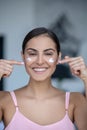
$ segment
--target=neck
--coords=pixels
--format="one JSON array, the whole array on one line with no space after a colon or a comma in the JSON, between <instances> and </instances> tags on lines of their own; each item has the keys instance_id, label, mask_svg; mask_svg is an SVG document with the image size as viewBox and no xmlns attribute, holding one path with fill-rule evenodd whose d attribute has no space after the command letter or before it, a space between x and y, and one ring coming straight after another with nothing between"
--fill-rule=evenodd
<instances>
[{"instance_id":1,"label":"neck","mask_svg":"<svg viewBox=\"0 0 87 130\"><path fill-rule=\"evenodd\" d=\"M47 96L50 91L52 87L51 82L51 81L52 80L48 79L45 81L40 81L42 82L38 81L35 81L31 79L30 79L29 83L27 87L28 87L30 92L31 92L32 96L33 94L35 98L36 97L40 99L41 98L46 97L46 94Z\"/></svg>"}]
</instances>

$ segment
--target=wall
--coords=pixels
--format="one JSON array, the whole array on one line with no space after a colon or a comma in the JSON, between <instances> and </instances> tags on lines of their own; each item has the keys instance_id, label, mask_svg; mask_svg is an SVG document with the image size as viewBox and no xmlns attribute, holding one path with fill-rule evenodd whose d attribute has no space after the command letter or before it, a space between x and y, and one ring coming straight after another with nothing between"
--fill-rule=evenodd
<instances>
[{"instance_id":1,"label":"wall","mask_svg":"<svg viewBox=\"0 0 87 130\"><path fill-rule=\"evenodd\" d=\"M79 55L81 55L85 58L85 62L87 59L86 55L87 39L87 17L86 13L87 9L87 1L85 0L75 0L77 1L69 0L52 0L54 1L46 0L21 0L14 0L16 1L8 0L9 1L0 0L0 35L4 35L5 37L5 46L4 50L5 50L4 54L6 59L13 59L21 61L22 60L21 57L20 53L21 51L21 47L22 41L27 32L31 30L33 28L37 26L44 26L48 27L59 17L61 13L66 12L66 13L69 17L70 21L72 22L74 26L73 27L72 33L74 33L77 37L81 39L81 45L79 53ZM14 70L11 76L10 77L5 79L5 90L10 90L18 88L26 84L28 77L23 66L19 67L20 66L14 66ZM77 79L78 80L74 80L74 84L72 80L69 81L65 80L62 86L62 88L65 88L67 85L67 83L72 85L71 86L70 88L68 86L68 89L70 89L73 91L71 88L72 87L76 85L78 86L76 90L77 91L83 91L83 84ZM54 84L56 84L54 80Z\"/></svg>"},{"instance_id":2,"label":"wall","mask_svg":"<svg viewBox=\"0 0 87 130\"><path fill-rule=\"evenodd\" d=\"M0 3L0 33L2 36L3 34L5 38L4 57L7 59L13 59L21 61L21 49L22 41L27 32L30 31L35 24L35 18L34 20L35 13L34 8L35 10L35 4L34 0L27 0L25 1L21 0L17 1L19 0L11 1L13 0L3 1L1 0ZM15 89L25 84L27 76L25 72L24 67L14 66L14 70L11 76L10 77L5 79L5 90L10 90Z\"/></svg>"}]
</instances>

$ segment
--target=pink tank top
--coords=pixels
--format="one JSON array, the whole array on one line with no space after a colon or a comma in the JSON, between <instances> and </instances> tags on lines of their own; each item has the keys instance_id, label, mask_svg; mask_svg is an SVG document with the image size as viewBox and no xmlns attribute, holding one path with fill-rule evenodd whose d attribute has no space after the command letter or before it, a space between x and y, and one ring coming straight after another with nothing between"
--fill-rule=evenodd
<instances>
[{"instance_id":1,"label":"pink tank top","mask_svg":"<svg viewBox=\"0 0 87 130\"><path fill-rule=\"evenodd\" d=\"M23 115L19 110L15 94L14 92L10 92L12 98L16 108L16 111L11 121L5 129L6 130L75 130L74 124L73 124L68 115L68 111L69 101L70 93L68 92L66 92L65 105L66 113L63 119L55 123L48 125L40 125L30 120Z\"/></svg>"}]
</instances>

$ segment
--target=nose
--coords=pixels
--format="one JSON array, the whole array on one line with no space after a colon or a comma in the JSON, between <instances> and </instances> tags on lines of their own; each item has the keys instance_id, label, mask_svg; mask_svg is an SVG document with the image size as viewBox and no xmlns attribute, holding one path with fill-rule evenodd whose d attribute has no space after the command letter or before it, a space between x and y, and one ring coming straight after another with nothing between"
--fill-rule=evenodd
<instances>
[{"instance_id":1,"label":"nose","mask_svg":"<svg viewBox=\"0 0 87 130\"><path fill-rule=\"evenodd\" d=\"M37 63L38 65L42 65L44 62L44 58L42 54L39 54L37 58Z\"/></svg>"}]
</instances>

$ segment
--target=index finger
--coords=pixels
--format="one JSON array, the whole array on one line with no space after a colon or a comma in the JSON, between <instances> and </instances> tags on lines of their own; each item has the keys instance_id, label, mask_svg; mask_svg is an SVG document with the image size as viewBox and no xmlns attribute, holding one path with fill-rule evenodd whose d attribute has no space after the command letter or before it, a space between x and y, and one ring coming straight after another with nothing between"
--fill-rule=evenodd
<instances>
[{"instance_id":1,"label":"index finger","mask_svg":"<svg viewBox=\"0 0 87 130\"><path fill-rule=\"evenodd\" d=\"M4 62L5 62L12 65L23 65L24 63L20 61L12 60L4 60Z\"/></svg>"},{"instance_id":2,"label":"index finger","mask_svg":"<svg viewBox=\"0 0 87 130\"><path fill-rule=\"evenodd\" d=\"M73 60L75 59L73 58L65 58L60 61L61 64L66 63L68 63L72 61Z\"/></svg>"}]
</instances>

